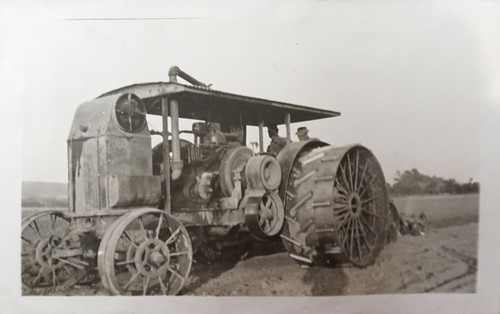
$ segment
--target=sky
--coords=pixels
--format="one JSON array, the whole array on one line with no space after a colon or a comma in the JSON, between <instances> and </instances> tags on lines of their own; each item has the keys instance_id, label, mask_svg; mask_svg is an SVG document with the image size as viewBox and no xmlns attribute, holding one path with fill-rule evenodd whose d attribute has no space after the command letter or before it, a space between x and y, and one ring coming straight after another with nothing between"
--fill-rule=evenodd
<instances>
[{"instance_id":1,"label":"sky","mask_svg":"<svg viewBox=\"0 0 500 314\"><path fill-rule=\"evenodd\" d=\"M286 6L284 2L279 1L267 6L250 5L245 9L229 2L223 11L176 6L169 10L159 2L150 2L159 8L147 11L97 10L91 5L80 8L61 3L58 9L32 5L29 19L17 20L8 15L2 33L2 70L9 72L8 85L20 94L14 106L20 106L20 124L16 132L22 133L22 180L67 182L67 137L77 106L107 91L129 84L168 80L168 70L173 64L217 90L309 106L340 111L340 117L292 125L292 133L300 126L308 126L311 135L334 145L360 143L371 149L380 162L387 180L392 183L398 171L416 168L423 173L466 182L471 178L479 180L480 162L481 110L490 103L498 83L490 70L497 60L487 41L490 36L482 22L488 10L477 13L466 5L451 5L446 2L379 2L377 6L359 2L328 1L300 2Z\"/></svg>"}]
</instances>

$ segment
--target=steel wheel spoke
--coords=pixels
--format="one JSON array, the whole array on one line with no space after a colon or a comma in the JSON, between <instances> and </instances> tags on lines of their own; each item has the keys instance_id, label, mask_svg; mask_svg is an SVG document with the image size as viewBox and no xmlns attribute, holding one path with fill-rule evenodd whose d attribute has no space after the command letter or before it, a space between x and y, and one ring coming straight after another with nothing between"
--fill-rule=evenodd
<instances>
[{"instance_id":1,"label":"steel wheel spoke","mask_svg":"<svg viewBox=\"0 0 500 314\"><path fill-rule=\"evenodd\" d=\"M38 225L36 222L36 220L33 220L28 226L32 228L37 234L40 239L43 239L43 237L40 232Z\"/></svg>"},{"instance_id":2,"label":"steel wheel spoke","mask_svg":"<svg viewBox=\"0 0 500 314\"><path fill-rule=\"evenodd\" d=\"M142 218L142 216L139 216L138 218L140 226L141 233L144 235L145 240L149 239L148 238L147 233L144 226Z\"/></svg>"},{"instance_id":3,"label":"steel wheel spoke","mask_svg":"<svg viewBox=\"0 0 500 314\"><path fill-rule=\"evenodd\" d=\"M382 219L381 217L371 211L368 210L363 207L361 207L361 210L366 213L377 218Z\"/></svg>"},{"instance_id":4,"label":"steel wheel spoke","mask_svg":"<svg viewBox=\"0 0 500 314\"><path fill-rule=\"evenodd\" d=\"M81 265L80 265L70 262L67 260L60 258L55 258L58 260L64 263L72 266L83 270L85 268Z\"/></svg>"},{"instance_id":5,"label":"steel wheel spoke","mask_svg":"<svg viewBox=\"0 0 500 314\"><path fill-rule=\"evenodd\" d=\"M335 212L340 212L348 210L349 208L347 203L340 203L342 204L337 204L340 206L335 206L335 203L332 207L332 208L334 211Z\"/></svg>"},{"instance_id":6,"label":"steel wheel spoke","mask_svg":"<svg viewBox=\"0 0 500 314\"><path fill-rule=\"evenodd\" d=\"M62 239L63 239L71 233L71 224L69 224L66 230L65 231L65 232L61 238Z\"/></svg>"},{"instance_id":7,"label":"steel wheel spoke","mask_svg":"<svg viewBox=\"0 0 500 314\"><path fill-rule=\"evenodd\" d=\"M155 238L158 239L159 239L159 234L162 222L163 222L163 214L160 214L159 222L158 223L155 233Z\"/></svg>"},{"instance_id":8,"label":"steel wheel spoke","mask_svg":"<svg viewBox=\"0 0 500 314\"><path fill-rule=\"evenodd\" d=\"M161 289L163 294L166 295L168 295L168 289L163 282L161 276L158 276L158 279L160 286Z\"/></svg>"},{"instance_id":9,"label":"steel wheel spoke","mask_svg":"<svg viewBox=\"0 0 500 314\"><path fill-rule=\"evenodd\" d=\"M89 263L86 262L82 260L70 257L75 262L77 262L84 266L89 266Z\"/></svg>"},{"instance_id":10,"label":"steel wheel spoke","mask_svg":"<svg viewBox=\"0 0 500 314\"><path fill-rule=\"evenodd\" d=\"M348 222L351 216L352 215L347 214L343 217L345 217L339 224L337 227L337 229L341 229L344 225L344 224Z\"/></svg>"},{"instance_id":11,"label":"steel wheel spoke","mask_svg":"<svg viewBox=\"0 0 500 314\"><path fill-rule=\"evenodd\" d=\"M52 223L51 224L51 228L52 234L55 226L55 223L58 217L59 216L52 214L54 215L50 215ZM52 218L53 217L55 218Z\"/></svg>"},{"instance_id":12,"label":"steel wheel spoke","mask_svg":"<svg viewBox=\"0 0 500 314\"><path fill-rule=\"evenodd\" d=\"M379 197L378 193L377 195L365 200L362 200L361 202L362 206L364 204L372 201L379 198Z\"/></svg>"},{"instance_id":13,"label":"steel wheel spoke","mask_svg":"<svg viewBox=\"0 0 500 314\"><path fill-rule=\"evenodd\" d=\"M339 189L335 195L334 193L334 202L336 203L348 205L348 197L341 193Z\"/></svg>"},{"instance_id":14,"label":"steel wheel spoke","mask_svg":"<svg viewBox=\"0 0 500 314\"><path fill-rule=\"evenodd\" d=\"M350 255L349 255L352 259L353 255L353 251L352 253L354 242L354 224L351 224L351 228L347 230L350 232ZM355 218L351 219L354 220L354 219Z\"/></svg>"},{"instance_id":15,"label":"steel wheel spoke","mask_svg":"<svg viewBox=\"0 0 500 314\"><path fill-rule=\"evenodd\" d=\"M42 274L46 267L47 266L43 265L42 266L39 271L37 277L33 280L32 284L34 285L40 278Z\"/></svg>"},{"instance_id":16,"label":"steel wheel spoke","mask_svg":"<svg viewBox=\"0 0 500 314\"><path fill-rule=\"evenodd\" d=\"M28 243L30 246L33 246L32 242L26 238L22 236L21 235L21 239Z\"/></svg>"},{"instance_id":17,"label":"steel wheel spoke","mask_svg":"<svg viewBox=\"0 0 500 314\"><path fill-rule=\"evenodd\" d=\"M62 268L69 274L70 274L71 277L75 278L75 274L71 271L69 269L66 265L62 265Z\"/></svg>"},{"instance_id":18,"label":"steel wheel spoke","mask_svg":"<svg viewBox=\"0 0 500 314\"><path fill-rule=\"evenodd\" d=\"M357 191L358 178L358 174L359 156L359 150L356 151L356 156L355 171L354 186L354 190L352 191Z\"/></svg>"},{"instance_id":19,"label":"steel wheel spoke","mask_svg":"<svg viewBox=\"0 0 500 314\"><path fill-rule=\"evenodd\" d=\"M173 239L179 234L181 230L181 227L178 227L165 242L167 245L172 243L178 239Z\"/></svg>"},{"instance_id":20,"label":"steel wheel spoke","mask_svg":"<svg viewBox=\"0 0 500 314\"><path fill-rule=\"evenodd\" d=\"M369 162L368 158L365 163L365 165L363 169L363 172L361 178L359 182L358 190L356 191L359 195L359 192L361 189L362 184L365 176L366 170Z\"/></svg>"},{"instance_id":21,"label":"steel wheel spoke","mask_svg":"<svg viewBox=\"0 0 500 314\"><path fill-rule=\"evenodd\" d=\"M368 188L377 177L377 175L375 175L375 177L374 175L370 181L369 181L368 185L366 185L364 189L359 195L360 198L362 198L362 197L367 190Z\"/></svg>"},{"instance_id":22,"label":"steel wheel spoke","mask_svg":"<svg viewBox=\"0 0 500 314\"><path fill-rule=\"evenodd\" d=\"M346 213L343 214L335 217L335 218L337 221L341 221L336 228L338 229L342 226L342 222L346 219L348 218L345 218L350 216L350 214Z\"/></svg>"},{"instance_id":23,"label":"steel wheel spoke","mask_svg":"<svg viewBox=\"0 0 500 314\"><path fill-rule=\"evenodd\" d=\"M144 278L143 276L143 296L145 296L146 295L149 284L150 277L149 276L145 276Z\"/></svg>"},{"instance_id":24,"label":"steel wheel spoke","mask_svg":"<svg viewBox=\"0 0 500 314\"><path fill-rule=\"evenodd\" d=\"M180 278L182 281L183 282L184 282L184 278L176 271L170 267L167 267L167 270L171 272L173 274Z\"/></svg>"},{"instance_id":25,"label":"steel wheel spoke","mask_svg":"<svg viewBox=\"0 0 500 314\"><path fill-rule=\"evenodd\" d=\"M127 290L131 283L139 277L141 273L140 272L136 272L130 279L126 284L124 287L125 290Z\"/></svg>"},{"instance_id":26,"label":"steel wheel spoke","mask_svg":"<svg viewBox=\"0 0 500 314\"><path fill-rule=\"evenodd\" d=\"M339 202L339 201L334 199L333 202L333 204L331 206L334 211L340 210L338 211L340 211L347 208L348 209L350 204L346 201L345 202L343 201Z\"/></svg>"},{"instance_id":27,"label":"steel wheel spoke","mask_svg":"<svg viewBox=\"0 0 500 314\"><path fill-rule=\"evenodd\" d=\"M334 206L333 208L334 210L334 214L339 214L349 211L349 207L348 207L344 205L345 206L339 207L341 206L337 207Z\"/></svg>"},{"instance_id":28,"label":"steel wheel spoke","mask_svg":"<svg viewBox=\"0 0 500 314\"><path fill-rule=\"evenodd\" d=\"M124 230L122 234L126 237L120 237L124 240L136 248L138 247L136 243L132 241L131 237L128 234L125 230Z\"/></svg>"},{"instance_id":29,"label":"steel wheel spoke","mask_svg":"<svg viewBox=\"0 0 500 314\"><path fill-rule=\"evenodd\" d=\"M359 220L363 223L363 221L365 225L370 232L377 237L377 235L373 229L371 227L363 216L358 216L362 219Z\"/></svg>"},{"instance_id":30,"label":"steel wheel spoke","mask_svg":"<svg viewBox=\"0 0 500 314\"><path fill-rule=\"evenodd\" d=\"M368 239L361 222L359 218L357 219L357 223L358 223L360 228L363 235L363 238L369 250L372 250L373 248L374 247L370 245Z\"/></svg>"},{"instance_id":31,"label":"steel wheel spoke","mask_svg":"<svg viewBox=\"0 0 500 314\"><path fill-rule=\"evenodd\" d=\"M358 255L361 263L362 258L361 253L361 246L359 238L360 236L359 227L356 219L355 223L356 237L356 241L357 245Z\"/></svg>"},{"instance_id":32,"label":"steel wheel spoke","mask_svg":"<svg viewBox=\"0 0 500 314\"><path fill-rule=\"evenodd\" d=\"M340 167L342 176L341 176L345 184L344 188L349 189L349 184L347 179L346 176L345 170L342 164L340 164ZM349 195L351 193L346 190L347 193L345 194Z\"/></svg>"},{"instance_id":33,"label":"steel wheel spoke","mask_svg":"<svg viewBox=\"0 0 500 314\"><path fill-rule=\"evenodd\" d=\"M337 178L335 180L336 185L335 183L336 188L340 191L338 192L344 193L346 198L347 198L347 197L350 193L346 190Z\"/></svg>"},{"instance_id":34,"label":"steel wheel spoke","mask_svg":"<svg viewBox=\"0 0 500 314\"><path fill-rule=\"evenodd\" d=\"M131 264L135 263L134 260L124 260L126 261L116 262L115 265L119 266Z\"/></svg>"},{"instance_id":35,"label":"steel wheel spoke","mask_svg":"<svg viewBox=\"0 0 500 314\"><path fill-rule=\"evenodd\" d=\"M342 240L342 244L341 244L343 247L346 242L346 238L347 239L349 235L348 236L349 227L351 224L352 218L350 217L346 219L348 220L345 230L347 231L345 232L344 233L344 238Z\"/></svg>"},{"instance_id":36,"label":"steel wheel spoke","mask_svg":"<svg viewBox=\"0 0 500 314\"><path fill-rule=\"evenodd\" d=\"M170 254L171 258L173 256L177 256L189 254L189 251L183 251L179 252L175 252Z\"/></svg>"},{"instance_id":37,"label":"steel wheel spoke","mask_svg":"<svg viewBox=\"0 0 500 314\"><path fill-rule=\"evenodd\" d=\"M348 153L347 156L347 160L349 173L349 177L350 187L351 191L354 191L354 187L353 183L352 172L350 159L350 155Z\"/></svg>"},{"instance_id":38,"label":"steel wheel spoke","mask_svg":"<svg viewBox=\"0 0 500 314\"><path fill-rule=\"evenodd\" d=\"M33 222L34 226L35 224L36 230L41 239L43 239L43 236L42 236L37 223L35 219Z\"/></svg>"},{"instance_id":39,"label":"steel wheel spoke","mask_svg":"<svg viewBox=\"0 0 500 314\"><path fill-rule=\"evenodd\" d=\"M53 285L54 286L56 286L56 282L58 282L56 278L55 271L54 267L53 269L52 267L52 273L53 281L52 279Z\"/></svg>"}]
</instances>

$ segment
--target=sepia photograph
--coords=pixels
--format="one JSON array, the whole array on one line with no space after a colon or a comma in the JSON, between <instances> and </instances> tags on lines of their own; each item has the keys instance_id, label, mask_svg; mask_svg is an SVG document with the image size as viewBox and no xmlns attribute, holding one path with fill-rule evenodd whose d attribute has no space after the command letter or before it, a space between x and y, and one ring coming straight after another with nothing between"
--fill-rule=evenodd
<instances>
[{"instance_id":1,"label":"sepia photograph","mask_svg":"<svg viewBox=\"0 0 500 314\"><path fill-rule=\"evenodd\" d=\"M230 313L236 305L251 313L251 304L269 304L270 312L334 311L364 313L429 313L434 312L499 313L500 292L493 280L499 273L484 271L498 266L496 212L498 161L498 125L500 93L498 23L494 17L500 8L496 2L291 1L263 2L147 2L143 5L129 3L120 8L93 2L77 4L43 2L23 5L6 2L0 40L2 86L12 86L6 96L17 121L3 127L18 147L16 178L4 185L15 185L9 222L9 285L5 312L26 312L47 300L42 312L63 313L73 301L106 312L144 312L144 303L158 311L163 303L182 312Z\"/></svg>"}]
</instances>

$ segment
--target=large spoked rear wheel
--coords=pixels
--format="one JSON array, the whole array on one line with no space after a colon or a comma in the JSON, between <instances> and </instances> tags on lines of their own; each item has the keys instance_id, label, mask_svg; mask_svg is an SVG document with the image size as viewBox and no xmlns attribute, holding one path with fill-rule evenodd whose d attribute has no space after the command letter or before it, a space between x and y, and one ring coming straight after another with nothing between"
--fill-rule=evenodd
<instances>
[{"instance_id":1,"label":"large spoked rear wheel","mask_svg":"<svg viewBox=\"0 0 500 314\"><path fill-rule=\"evenodd\" d=\"M104 287L115 295L175 295L181 290L190 272L192 261L192 249L189 235L180 221L162 211L154 209L139 209L122 216L111 225L104 236L99 249L98 262L99 273Z\"/></svg>"},{"instance_id":2,"label":"large spoked rear wheel","mask_svg":"<svg viewBox=\"0 0 500 314\"><path fill-rule=\"evenodd\" d=\"M386 227L388 212L388 202L384 176L376 159L369 151L356 149L348 152L341 161L335 178L333 196L334 203L333 207L336 233L343 252L347 257L349 261L358 266L364 266L373 262L383 247L385 242Z\"/></svg>"},{"instance_id":3,"label":"large spoked rear wheel","mask_svg":"<svg viewBox=\"0 0 500 314\"><path fill-rule=\"evenodd\" d=\"M328 146L313 149L302 153L293 164L285 195L285 225L281 237L290 257L302 264L343 264L347 263L362 267L371 264L379 254L384 245L386 235L389 206L385 180L379 163L369 150L359 145L348 147L336 148Z\"/></svg>"}]
</instances>

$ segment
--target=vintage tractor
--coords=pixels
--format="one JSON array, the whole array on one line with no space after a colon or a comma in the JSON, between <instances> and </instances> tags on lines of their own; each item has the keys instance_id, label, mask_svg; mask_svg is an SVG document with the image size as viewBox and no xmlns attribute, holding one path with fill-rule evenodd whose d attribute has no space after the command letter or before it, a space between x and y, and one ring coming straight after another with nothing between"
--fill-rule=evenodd
<instances>
[{"instance_id":1,"label":"vintage tractor","mask_svg":"<svg viewBox=\"0 0 500 314\"><path fill-rule=\"evenodd\" d=\"M116 89L78 106L68 139L69 211L48 210L36 213L22 220L22 283L27 287L53 287L73 285L97 268L103 286L113 295L157 294L171 295L179 293L190 273L194 250L203 251L210 247L237 244L251 237L254 241L267 241L281 238L289 256L300 264L347 264L363 267L374 262L384 245L392 219L384 175L376 158L368 149L360 145L334 147L317 139L295 142L291 140L290 123L339 116L338 112L231 94L213 90L176 67L171 67L168 82L138 84ZM286 138L280 138L286 145L275 155L264 151L264 128L283 124L286 129ZM259 142L253 149L247 148L247 126L259 127ZM147 114L162 116L163 131L150 131L146 119ZM181 119L195 119L190 130L180 130ZM163 141L152 149L151 133L162 136ZM192 85L178 84L177 77L181 77ZM192 140L181 139L182 134Z\"/></svg>"}]
</instances>

